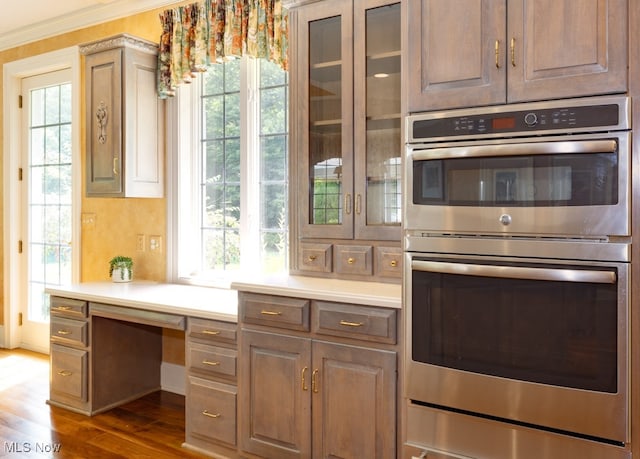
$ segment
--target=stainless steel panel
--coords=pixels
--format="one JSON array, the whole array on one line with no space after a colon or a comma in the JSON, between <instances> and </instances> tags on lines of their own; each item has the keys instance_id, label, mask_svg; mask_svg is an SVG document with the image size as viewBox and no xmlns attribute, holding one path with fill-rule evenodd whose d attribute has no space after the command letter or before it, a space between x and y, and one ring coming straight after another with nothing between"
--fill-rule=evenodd
<instances>
[{"instance_id":1,"label":"stainless steel panel","mask_svg":"<svg viewBox=\"0 0 640 459\"><path fill-rule=\"evenodd\" d=\"M630 238L622 238L615 240L560 239L540 238L484 237L430 235L426 237L414 234L406 234L404 241L405 250L411 252L420 252L438 254L463 255L482 255L495 256L501 259L506 256L543 259L546 263L561 259L564 264L568 260L631 262L631 247Z\"/></svg>"},{"instance_id":2,"label":"stainless steel panel","mask_svg":"<svg viewBox=\"0 0 640 459\"><path fill-rule=\"evenodd\" d=\"M405 126L406 130L405 137L408 143L415 143L422 140L414 138L412 126L414 121L460 116L491 115L509 112L542 110L556 107L558 108L586 106L617 104L619 124L615 126L607 126L605 130L592 127L568 129L564 132L574 133L619 130L627 130L631 128L631 100L625 96L605 96L574 99L570 100L557 100L503 105L486 107L468 108L412 115L407 117ZM461 136L456 136L456 140L475 139L481 138L488 139L506 136L503 132L489 134ZM557 134L559 130L540 130L535 132L536 135ZM530 131L514 132L507 133L510 137L531 135ZM429 141L445 141L448 137L432 137Z\"/></svg>"},{"instance_id":3,"label":"stainless steel panel","mask_svg":"<svg viewBox=\"0 0 640 459\"><path fill-rule=\"evenodd\" d=\"M407 444L418 448L427 453L424 458L507 459L575 458L586 459L631 459L631 451L627 448L569 436L451 412L442 410L409 404L407 412Z\"/></svg>"}]
</instances>

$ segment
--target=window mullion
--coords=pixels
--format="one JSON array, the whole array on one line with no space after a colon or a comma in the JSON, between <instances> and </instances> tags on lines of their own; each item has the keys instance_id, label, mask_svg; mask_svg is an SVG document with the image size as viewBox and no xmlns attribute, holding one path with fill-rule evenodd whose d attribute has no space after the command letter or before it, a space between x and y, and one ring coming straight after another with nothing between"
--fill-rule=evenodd
<instances>
[{"instance_id":1,"label":"window mullion","mask_svg":"<svg viewBox=\"0 0 640 459\"><path fill-rule=\"evenodd\" d=\"M261 255L260 244L260 169L259 146L259 101L258 80L258 60L244 57L242 65L241 78L241 132L243 133L241 143L241 200L242 210L240 239L241 243L241 266L244 271L259 269L260 265L259 259Z\"/></svg>"}]
</instances>

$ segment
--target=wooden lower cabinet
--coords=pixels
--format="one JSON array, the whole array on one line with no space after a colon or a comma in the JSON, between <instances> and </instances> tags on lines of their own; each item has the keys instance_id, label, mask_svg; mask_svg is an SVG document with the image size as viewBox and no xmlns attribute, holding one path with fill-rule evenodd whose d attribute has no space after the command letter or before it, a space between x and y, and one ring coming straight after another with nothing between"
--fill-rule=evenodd
<instances>
[{"instance_id":1,"label":"wooden lower cabinet","mask_svg":"<svg viewBox=\"0 0 640 459\"><path fill-rule=\"evenodd\" d=\"M240 445L242 450L266 458L367 458L387 459L395 457L396 387L396 352L335 343L314 339L253 330L242 330L242 377L240 381L240 392L244 395L240 402Z\"/></svg>"},{"instance_id":2,"label":"wooden lower cabinet","mask_svg":"<svg viewBox=\"0 0 640 459\"><path fill-rule=\"evenodd\" d=\"M185 428L185 447L210 454L217 453L229 457L233 456L237 446L236 433L237 428L236 417L236 409L238 393L236 384L237 364L236 335L236 324L197 318L189 318L186 333L186 361L187 373Z\"/></svg>"}]
</instances>

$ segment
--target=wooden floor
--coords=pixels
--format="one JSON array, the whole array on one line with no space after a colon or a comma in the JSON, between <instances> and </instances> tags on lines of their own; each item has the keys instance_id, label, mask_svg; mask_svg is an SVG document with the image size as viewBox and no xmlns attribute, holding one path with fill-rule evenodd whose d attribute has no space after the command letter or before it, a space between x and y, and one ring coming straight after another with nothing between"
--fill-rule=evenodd
<instances>
[{"instance_id":1,"label":"wooden floor","mask_svg":"<svg viewBox=\"0 0 640 459\"><path fill-rule=\"evenodd\" d=\"M49 365L47 356L26 351L0 349L0 458L83 458L204 458L181 447L184 437L184 397L166 392L158 392L96 416L89 417L51 406L46 403L49 393Z\"/></svg>"}]
</instances>

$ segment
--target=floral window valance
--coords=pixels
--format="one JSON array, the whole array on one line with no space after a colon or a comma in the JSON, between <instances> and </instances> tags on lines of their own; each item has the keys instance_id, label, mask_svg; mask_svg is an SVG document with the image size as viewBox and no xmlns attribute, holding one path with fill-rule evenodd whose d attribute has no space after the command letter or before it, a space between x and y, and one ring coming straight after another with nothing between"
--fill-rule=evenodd
<instances>
[{"instance_id":1,"label":"floral window valance","mask_svg":"<svg viewBox=\"0 0 640 459\"><path fill-rule=\"evenodd\" d=\"M208 0L166 10L159 15L162 26L158 59L158 97L165 98L174 95L177 85L190 82L198 72L204 72L210 65L245 55L257 58L267 58L287 70L288 26L287 12L283 9L281 0Z\"/></svg>"}]
</instances>

